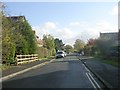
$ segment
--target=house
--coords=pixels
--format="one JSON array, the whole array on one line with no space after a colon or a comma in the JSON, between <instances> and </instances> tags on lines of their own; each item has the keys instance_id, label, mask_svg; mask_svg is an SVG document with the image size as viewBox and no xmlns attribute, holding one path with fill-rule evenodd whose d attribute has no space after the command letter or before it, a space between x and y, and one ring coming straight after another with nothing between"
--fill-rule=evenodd
<instances>
[{"instance_id":1,"label":"house","mask_svg":"<svg viewBox=\"0 0 120 90\"><path fill-rule=\"evenodd\" d=\"M43 40L38 37L40 36L37 36L35 30L33 31L36 39L36 44L37 42L38 47L42 47L43 45Z\"/></svg>"},{"instance_id":2,"label":"house","mask_svg":"<svg viewBox=\"0 0 120 90\"><path fill-rule=\"evenodd\" d=\"M38 47L42 47L43 45L43 40L41 39L37 36L37 39L36 37Z\"/></svg>"},{"instance_id":3,"label":"house","mask_svg":"<svg viewBox=\"0 0 120 90\"><path fill-rule=\"evenodd\" d=\"M8 19L14 21L12 22L24 21L22 22L26 21L26 20L25 16L11 16L7 17Z\"/></svg>"},{"instance_id":4,"label":"house","mask_svg":"<svg viewBox=\"0 0 120 90\"><path fill-rule=\"evenodd\" d=\"M112 45L113 44L115 45L113 46L118 46L118 39L119 41L118 36L118 32L112 32L108 33L100 33L100 39L103 40L110 40Z\"/></svg>"}]
</instances>

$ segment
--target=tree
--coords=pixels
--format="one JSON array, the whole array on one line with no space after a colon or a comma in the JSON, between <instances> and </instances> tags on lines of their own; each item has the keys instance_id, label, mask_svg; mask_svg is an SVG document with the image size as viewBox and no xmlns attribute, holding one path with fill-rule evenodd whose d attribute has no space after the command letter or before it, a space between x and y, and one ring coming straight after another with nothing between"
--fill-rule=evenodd
<instances>
[{"instance_id":1,"label":"tree","mask_svg":"<svg viewBox=\"0 0 120 90\"><path fill-rule=\"evenodd\" d=\"M73 47L70 45L66 45L65 47L65 51L68 53L73 52Z\"/></svg>"},{"instance_id":2,"label":"tree","mask_svg":"<svg viewBox=\"0 0 120 90\"><path fill-rule=\"evenodd\" d=\"M19 34L21 33L16 33L15 37L16 35L17 37L18 38L13 37L15 38L13 39L16 45L16 50L15 54L18 55L24 54L22 55L27 54L29 54L29 49L28 44L26 40L23 36L24 35Z\"/></svg>"},{"instance_id":3,"label":"tree","mask_svg":"<svg viewBox=\"0 0 120 90\"><path fill-rule=\"evenodd\" d=\"M96 49L95 44L96 39L89 39L87 43L84 48L84 51L86 55L94 55L96 53Z\"/></svg>"},{"instance_id":4,"label":"tree","mask_svg":"<svg viewBox=\"0 0 120 90\"><path fill-rule=\"evenodd\" d=\"M64 48L64 45L61 39L60 41L57 37L54 42L55 42L55 47L56 51L61 50L65 49Z\"/></svg>"},{"instance_id":5,"label":"tree","mask_svg":"<svg viewBox=\"0 0 120 90\"><path fill-rule=\"evenodd\" d=\"M80 53L81 49L82 51L85 45L84 41L83 41L79 39L78 39L75 41L74 48L78 53L79 51Z\"/></svg>"},{"instance_id":6,"label":"tree","mask_svg":"<svg viewBox=\"0 0 120 90\"><path fill-rule=\"evenodd\" d=\"M24 37L27 42L25 43L29 46L28 47L29 54L33 54L36 53L36 46L37 48L35 40L35 35L31 27L27 21L23 21L25 22L21 22L21 27L20 25L21 33Z\"/></svg>"},{"instance_id":7,"label":"tree","mask_svg":"<svg viewBox=\"0 0 120 90\"><path fill-rule=\"evenodd\" d=\"M49 56L54 55L55 55L55 48L54 37L49 34L50 35L43 35L43 47L47 48L49 52Z\"/></svg>"},{"instance_id":8,"label":"tree","mask_svg":"<svg viewBox=\"0 0 120 90\"><path fill-rule=\"evenodd\" d=\"M16 48L16 46L13 40L13 35L11 31L12 27L11 29L11 24L7 18L3 15L2 16L2 32L3 30L2 35L2 58L3 62L8 64L14 61L15 52Z\"/></svg>"},{"instance_id":9,"label":"tree","mask_svg":"<svg viewBox=\"0 0 120 90\"><path fill-rule=\"evenodd\" d=\"M10 19L12 26L12 32L14 36L14 40L17 45L17 47L16 47L18 51L16 51L16 54L32 54L36 53L36 50L37 46L35 40L35 36L33 31L31 27L27 21L25 20L24 22L20 17L19 20L16 22L11 19ZM16 38L17 37L19 38Z\"/></svg>"},{"instance_id":10,"label":"tree","mask_svg":"<svg viewBox=\"0 0 120 90\"><path fill-rule=\"evenodd\" d=\"M36 45L34 32L33 32L31 27L27 21L25 21L27 20L23 21L20 19L17 20L19 21L15 21L11 18L13 17L6 17L4 14L2 17L2 29L3 33L2 38L2 49L3 49L2 53L4 62L10 63L15 61L15 55L18 54L32 54L36 53Z\"/></svg>"},{"instance_id":11,"label":"tree","mask_svg":"<svg viewBox=\"0 0 120 90\"><path fill-rule=\"evenodd\" d=\"M29 23L27 21L24 16L13 17L9 16L11 17L6 17L5 13L3 10L2 13L0 13L0 18L2 18L2 44L0 43L2 46L2 60L7 63L10 63L15 61L15 55L18 54L32 54L36 53L36 45L34 32L33 32L31 27ZM3 4L3 8L2 6L3 9L5 8Z\"/></svg>"},{"instance_id":12,"label":"tree","mask_svg":"<svg viewBox=\"0 0 120 90\"><path fill-rule=\"evenodd\" d=\"M113 47L115 47L114 44L114 40L108 39L109 40L99 39L101 38L97 39L94 46L97 48L97 52L99 52L99 55L105 57L109 56L107 55L113 56L109 54L114 51L115 51L116 48ZM116 51L117 53L118 51L118 47Z\"/></svg>"}]
</instances>

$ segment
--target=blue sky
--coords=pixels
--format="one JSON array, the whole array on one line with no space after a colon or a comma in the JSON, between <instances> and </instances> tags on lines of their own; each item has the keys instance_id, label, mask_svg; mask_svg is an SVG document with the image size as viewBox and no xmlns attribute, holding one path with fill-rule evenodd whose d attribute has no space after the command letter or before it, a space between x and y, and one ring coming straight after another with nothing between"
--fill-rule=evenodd
<instances>
[{"instance_id":1,"label":"blue sky","mask_svg":"<svg viewBox=\"0 0 120 90\"><path fill-rule=\"evenodd\" d=\"M82 39L85 41L90 38L96 38L99 36L99 32L112 32L117 31L117 2L65 2L45 2L47 3L39 2L8 2L6 3L5 3L7 7L6 6L6 11L11 15L24 15L33 28L36 32L36 33L41 39L43 34L50 34L54 36L55 38L57 37L61 39L67 44L73 44L77 38Z\"/></svg>"}]
</instances>

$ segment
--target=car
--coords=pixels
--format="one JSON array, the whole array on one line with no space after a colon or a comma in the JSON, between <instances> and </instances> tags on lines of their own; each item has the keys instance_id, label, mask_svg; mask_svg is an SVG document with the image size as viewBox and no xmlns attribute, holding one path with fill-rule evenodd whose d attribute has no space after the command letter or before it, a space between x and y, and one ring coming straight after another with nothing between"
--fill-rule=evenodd
<instances>
[{"instance_id":1,"label":"car","mask_svg":"<svg viewBox=\"0 0 120 90\"><path fill-rule=\"evenodd\" d=\"M58 51L56 54L56 58L64 58L66 56L64 51Z\"/></svg>"}]
</instances>

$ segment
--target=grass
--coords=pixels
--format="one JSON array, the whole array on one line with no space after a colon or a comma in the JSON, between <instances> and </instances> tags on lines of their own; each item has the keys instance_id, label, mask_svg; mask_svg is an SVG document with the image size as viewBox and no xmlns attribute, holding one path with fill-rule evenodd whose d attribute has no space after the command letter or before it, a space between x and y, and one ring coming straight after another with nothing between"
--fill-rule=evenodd
<instances>
[{"instance_id":1,"label":"grass","mask_svg":"<svg viewBox=\"0 0 120 90\"><path fill-rule=\"evenodd\" d=\"M48 58L39 58L39 60L48 60Z\"/></svg>"},{"instance_id":2,"label":"grass","mask_svg":"<svg viewBox=\"0 0 120 90\"><path fill-rule=\"evenodd\" d=\"M118 57L111 57L107 58L99 57L94 57L94 60L98 60L103 62L104 63L109 64L116 67L120 67L120 62L118 61Z\"/></svg>"},{"instance_id":3,"label":"grass","mask_svg":"<svg viewBox=\"0 0 120 90\"><path fill-rule=\"evenodd\" d=\"M5 70L11 68L11 66L10 65L2 64L1 63L0 68L1 70Z\"/></svg>"},{"instance_id":4,"label":"grass","mask_svg":"<svg viewBox=\"0 0 120 90\"><path fill-rule=\"evenodd\" d=\"M114 66L116 67L120 67L120 62L117 61L119 60L112 58L114 59L104 59L103 62Z\"/></svg>"},{"instance_id":5,"label":"grass","mask_svg":"<svg viewBox=\"0 0 120 90\"><path fill-rule=\"evenodd\" d=\"M43 58L39 58L39 60L45 60L54 59L56 57L54 56L49 56L51 57Z\"/></svg>"}]
</instances>

